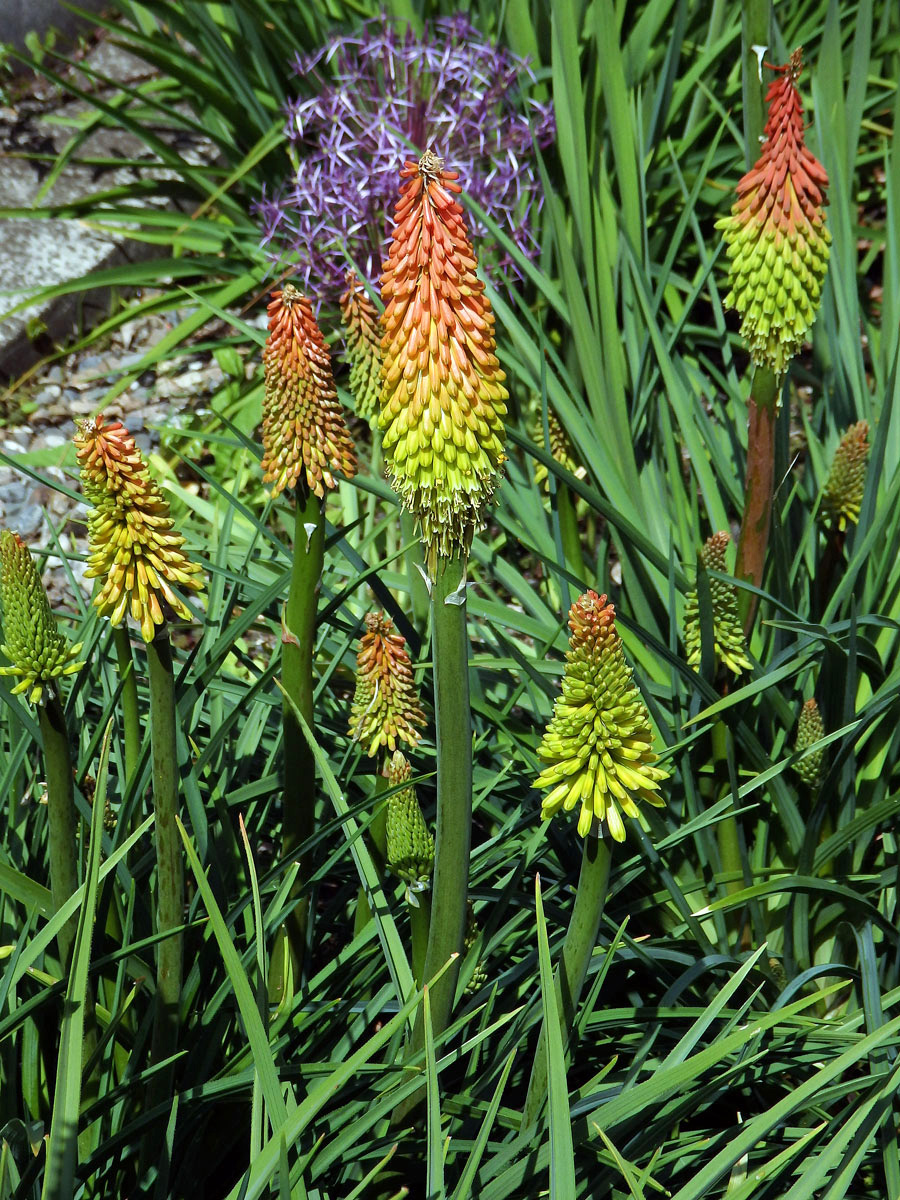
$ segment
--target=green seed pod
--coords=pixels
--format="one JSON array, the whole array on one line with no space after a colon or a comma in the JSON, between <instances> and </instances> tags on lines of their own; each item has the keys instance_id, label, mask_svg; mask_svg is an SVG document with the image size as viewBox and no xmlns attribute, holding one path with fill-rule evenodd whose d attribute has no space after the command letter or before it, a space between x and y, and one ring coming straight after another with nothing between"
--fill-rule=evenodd
<instances>
[{"instance_id":1,"label":"green seed pod","mask_svg":"<svg viewBox=\"0 0 900 1200\"><path fill-rule=\"evenodd\" d=\"M387 861L391 871L415 890L420 890L416 885L429 885L434 862L434 840L428 829L412 786L406 786L395 792L389 799L386 822ZM396 787L408 782L412 774L410 765L399 749L392 756L387 776L390 786Z\"/></svg>"}]
</instances>

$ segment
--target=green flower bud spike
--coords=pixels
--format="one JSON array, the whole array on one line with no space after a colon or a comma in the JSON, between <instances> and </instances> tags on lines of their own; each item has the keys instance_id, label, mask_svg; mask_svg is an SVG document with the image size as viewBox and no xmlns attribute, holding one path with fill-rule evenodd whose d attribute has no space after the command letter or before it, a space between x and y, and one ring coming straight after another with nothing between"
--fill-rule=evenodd
<instances>
[{"instance_id":1,"label":"green flower bud spike","mask_svg":"<svg viewBox=\"0 0 900 1200\"><path fill-rule=\"evenodd\" d=\"M806 146L803 107L795 84L802 71L802 49L797 49L785 66L771 68L779 74L767 90L768 114L760 158L740 181L731 215L717 222L728 248L730 289L725 304L741 316L741 333L756 364L770 368L779 378L807 338L816 316L828 262L830 237L824 219L828 174Z\"/></svg>"},{"instance_id":2,"label":"green flower bud spike","mask_svg":"<svg viewBox=\"0 0 900 1200\"><path fill-rule=\"evenodd\" d=\"M798 721L795 745L796 752L803 752L825 736L825 727L815 698L805 701ZM795 762L794 769L806 785L812 789L816 789L821 781L825 750L824 746L806 753Z\"/></svg>"},{"instance_id":3,"label":"green flower bud spike","mask_svg":"<svg viewBox=\"0 0 900 1200\"><path fill-rule=\"evenodd\" d=\"M572 442L553 409L549 405L547 410L549 441L549 450L553 458L563 467L578 478L583 479L587 473L585 467L577 462ZM534 467L534 480L542 488L545 493L549 493L549 470L543 463L537 462ZM542 414L539 410L531 428L531 433L534 441L546 449L543 426Z\"/></svg>"},{"instance_id":4,"label":"green flower bud spike","mask_svg":"<svg viewBox=\"0 0 900 1200\"><path fill-rule=\"evenodd\" d=\"M45 688L52 693L60 677L74 674L85 665L84 661L76 661L83 644L71 645L59 631L49 606L45 591L27 545L14 532L4 531L0 534L0 604L4 638L0 650L10 662L9 666L0 667L0 675L16 677L20 680L12 690L13 695L28 693L28 700L34 704L43 704Z\"/></svg>"},{"instance_id":5,"label":"green flower bud spike","mask_svg":"<svg viewBox=\"0 0 900 1200\"><path fill-rule=\"evenodd\" d=\"M391 787L398 788L389 799L387 814L387 862L393 873L407 883L410 902L413 893L427 889L430 882L434 861L434 840L428 829L412 786L400 786L408 783L412 775L410 764L400 750L394 752L388 770L388 782Z\"/></svg>"},{"instance_id":6,"label":"green flower bud spike","mask_svg":"<svg viewBox=\"0 0 900 1200\"><path fill-rule=\"evenodd\" d=\"M652 750L653 735L646 706L632 678L615 625L615 610L606 597L589 590L573 603L569 615L570 639L562 691L537 753L548 764L533 786L552 789L543 801L541 818L548 819L561 809L570 811L579 805L578 833L585 838L597 822L605 821L614 840L621 842L626 839L622 814L638 818L637 798L659 808L664 803L657 793L660 781L668 777L668 771L653 765L658 757Z\"/></svg>"},{"instance_id":7,"label":"green flower bud spike","mask_svg":"<svg viewBox=\"0 0 900 1200\"><path fill-rule=\"evenodd\" d=\"M842 532L846 530L849 524L858 522L865 485L866 468L870 450L868 440L868 422L860 421L846 429L834 456L822 496L819 514L824 523L831 528Z\"/></svg>"},{"instance_id":8,"label":"green flower bud spike","mask_svg":"<svg viewBox=\"0 0 900 1200\"><path fill-rule=\"evenodd\" d=\"M353 271L346 274L347 288L340 297L340 308L350 366L349 387L355 399L357 416L370 423L378 417L381 387L382 354L381 341L383 334L379 312L370 299L361 280Z\"/></svg>"},{"instance_id":9,"label":"green flower bud spike","mask_svg":"<svg viewBox=\"0 0 900 1200\"><path fill-rule=\"evenodd\" d=\"M739 614L737 592L735 586L722 580L709 578L713 620L714 650L717 664L722 663L737 676L752 666L747 656L745 637ZM687 595L684 638L688 665L698 668L701 660L701 636L698 593L696 589ZM731 538L727 532L719 532L708 538L700 552L701 570L726 573L726 551Z\"/></svg>"}]
</instances>

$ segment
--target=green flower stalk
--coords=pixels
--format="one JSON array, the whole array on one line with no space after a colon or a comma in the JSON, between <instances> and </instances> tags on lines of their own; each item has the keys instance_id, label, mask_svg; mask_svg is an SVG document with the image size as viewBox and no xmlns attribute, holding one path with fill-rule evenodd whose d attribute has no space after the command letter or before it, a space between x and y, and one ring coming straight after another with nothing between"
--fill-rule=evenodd
<instances>
[{"instance_id":1,"label":"green flower stalk","mask_svg":"<svg viewBox=\"0 0 900 1200\"><path fill-rule=\"evenodd\" d=\"M3 641L0 648L11 664L0 668L0 675L16 677L20 680L12 690L13 695L28 693L28 702L38 705L46 702L44 692L55 693L57 679L77 673L86 663L77 659L83 644L72 645L59 631L50 609L46 594L28 548L18 535L4 530L0 535L0 609L3 615Z\"/></svg>"},{"instance_id":2,"label":"green flower stalk","mask_svg":"<svg viewBox=\"0 0 900 1200\"><path fill-rule=\"evenodd\" d=\"M370 299L362 282L354 271L346 274L346 289L340 296L340 308L350 368L350 389L355 399L357 416L371 424L378 417L381 385L382 351L381 343L383 334L379 312Z\"/></svg>"},{"instance_id":3,"label":"green flower stalk","mask_svg":"<svg viewBox=\"0 0 900 1200\"><path fill-rule=\"evenodd\" d=\"M808 336L816 316L828 262L830 238L824 219L828 174L805 144L804 110L795 84L802 71L802 50L797 49L785 66L771 68L778 73L767 92L768 114L760 157L737 185L737 199L729 216L717 222L728 248L730 290L724 302L741 316L741 332L755 364L769 368L779 378Z\"/></svg>"},{"instance_id":4,"label":"green flower stalk","mask_svg":"<svg viewBox=\"0 0 900 1200\"><path fill-rule=\"evenodd\" d=\"M423 978L429 981L464 948L472 802L472 759L465 590L466 567L470 548L498 482L504 457L505 376L495 354L494 317L481 280L460 202L458 176L431 150L403 166L392 241L381 278L385 306L380 427L388 473L404 507L414 515L421 529L428 573L432 581L432 622L438 793L433 904ZM431 1009L435 1037L443 1031L449 1019L459 973L458 957L431 990ZM420 1017L413 1033L413 1049L422 1046L425 1031ZM410 1106L422 1097L416 1092Z\"/></svg>"},{"instance_id":5,"label":"green flower stalk","mask_svg":"<svg viewBox=\"0 0 900 1200\"><path fill-rule=\"evenodd\" d=\"M0 649L11 665L0 668L0 674L20 678L12 694L28 693L29 702L38 705L47 783L49 858L51 893L54 910L58 910L78 887L76 820L74 804L73 768L64 712L58 695L59 680L80 670L85 662L76 660L82 644L71 645L58 629L28 546L14 532L0 532L0 614L4 638ZM64 974L77 930L77 915L65 923L57 937L61 969Z\"/></svg>"},{"instance_id":6,"label":"green flower stalk","mask_svg":"<svg viewBox=\"0 0 900 1200\"><path fill-rule=\"evenodd\" d=\"M284 785L283 854L294 858L314 832L316 767L314 757L291 706L291 700L314 731L313 690L313 664L318 589L324 560L324 501L327 491L337 487L336 472L352 478L358 467L355 452L337 396L328 348L315 319L310 301L290 282L274 293L268 306L269 332L263 356L265 382L262 431L264 480L272 485L273 497L287 488L296 489L295 522L290 589L283 616L282 680L286 695L282 716ZM303 894L303 880L309 876L309 862L303 857L292 895L298 900L286 926L296 974L305 958L308 900Z\"/></svg>"},{"instance_id":7,"label":"green flower stalk","mask_svg":"<svg viewBox=\"0 0 900 1200\"><path fill-rule=\"evenodd\" d=\"M793 764L795 770L805 784L811 789L815 790L821 782L825 751L823 746L812 751L808 748L825 736L825 727L816 701L813 697L805 702L798 721L795 744L795 750L804 755Z\"/></svg>"},{"instance_id":8,"label":"green flower stalk","mask_svg":"<svg viewBox=\"0 0 900 1200\"><path fill-rule=\"evenodd\" d=\"M652 751L653 735L646 706L632 678L615 625L615 610L606 597L589 590L574 602L569 612L570 641L561 693L537 753L547 764L533 786L552 789L543 801L541 817L547 820L560 810L570 811L579 806L578 833L584 838L603 821L615 841L625 841L625 826L621 815L638 818L637 799L661 808L664 803L657 793L668 772L654 765L658 756Z\"/></svg>"},{"instance_id":9,"label":"green flower stalk","mask_svg":"<svg viewBox=\"0 0 900 1200\"><path fill-rule=\"evenodd\" d=\"M74 438L84 494L92 507L88 520L89 548L87 576L103 580L93 604L118 627L129 613L139 625L147 650L150 692L150 725L156 845L156 924L158 933L167 935L157 945L156 1006L151 1050L155 1063L170 1057L177 1049L183 964L184 878L181 840L176 825L179 803L179 784L174 673L167 623L174 615L192 621L193 614L175 590L194 592L202 590L201 568L185 555L183 537L174 530L169 508L130 433L116 420L107 424L102 416L80 423ZM147 1097L151 1107L170 1093L173 1069L157 1074Z\"/></svg>"},{"instance_id":10,"label":"green flower stalk","mask_svg":"<svg viewBox=\"0 0 900 1200\"><path fill-rule=\"evenodd\" d=\"M382 750L396 751L399 740L414 748L418 743L420 736L417 726L424 726L427 721L422 710L404 637L395 631L392 620L381 612L368 614L365 619L366 632L361 639L357 657L356 683L349 724L351 736L362 744L369 756L374 757Z\"/></svg>"},{"instance_id":11,"label":"green flower stalk","mask_svg":"<svg viewBox=\"0 0 900 1200\"><path fill-rule=\"evenodd\" d=\"M868 423L863 420L849 427L843 435L833 458L826 484L822 494L819 515L828 528L843 533L851 523L858 523L865 485L867 463L870 451L868 440Z\"/></svg>"},{"instance_id":12,"label":"green flower stalk","mask_svg":"<svg viewBox=\"0 0 900 1200\"><path fill-rule=\"evenodd\" d=\"M709 582L713 621L714 652L716 661L737 675L752 668L746 652L746 643L739 613L737 591L734 585L718 579L710 578ZM698 591L695 587L686 600L684 638L688 664L697 669L701 660L701 635ZM731 538L727 532L719 532L708 538L700 552L700 570L726 573L726 552Z\"/></svg>"},{"instance_id":13,"label":"green flower stalk","mask_svg":"<svg viewBox=\"0 0 900 1200\"><path fill-rule=\"evenodd\" d=\"M427 826L410 780L412 775L410 764L401 751L396 750L388 766L387 779L389 787L398 789L389 797L386 822L386 861L391 871L406 884L406 899L410 923L413 977L419 987L422 983L431 911L428 894L435 859L434 840Z\"/></svg>"}]
</instances>

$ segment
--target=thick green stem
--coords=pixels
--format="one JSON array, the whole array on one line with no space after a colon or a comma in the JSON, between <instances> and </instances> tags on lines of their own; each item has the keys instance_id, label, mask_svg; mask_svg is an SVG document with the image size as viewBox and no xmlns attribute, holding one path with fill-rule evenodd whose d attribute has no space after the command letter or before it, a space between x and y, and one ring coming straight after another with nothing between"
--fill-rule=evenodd
<instances>
[{"instance_id":1,"label":"thick green stem","mask_svg":"<svg viewBox=\"0 0 900 1200\"><path fill-rule=\"evenodd\" d=\"M759 59L753 46L771 47L771 0L742 0L742 94L746 163L749 169L759 157L760 141L765 123L764 87L760 79Z\"/></svg>"},{"instance_id":2,"label":"thick green stem","mask_svg":"<svg viewBox=\"0 0 900 1200\"><path fill-rule=\"evenodd\" d=\"M467 559L438 559L432 593L432 640L437 758L437 810L431 914L421 980L432 980L454 954L458 956L430 990L430 1005L434 1037L438 1037L448 1025L455 996L466 930L472 806L472 749L468 670L468 645L464 587ZM397 1125L425 1098L424 1084L396 1108L391 1120ZM424 1019L419 1007L409 1049L413 1056L424 1047Z\"/></svg>"},{"instance_id":3,"label":"thick green stem","mask_svg":"<svg viewBox=\"0 0 900 1200\"><path fill-rule=\"evenodd\" d=\"M78 888L78 873L73 771L64 713L58 697L51 693L46 704L39 708L47 786L51 893L54 910L58 909ZM77 913L60 929L57 938L61 969L65 975L77 928Z\"/></svg>"},{"instance_id":4,"label":"thick green stem","mask_svg":"<svg viewBox=\"0 0 900 1200\"><path fill-rule=\"evenodd\" d=\"M136 772L140 756L141 738L138 692L130 639L127 629L123 626L115 626L113 630L113 637L117 658L119 674L122 684L120 696L123 725L123 732L125 751L125 768L126 782L132 778Z\"/></svg>"},{"instance_id":5,"label":"thick green stem","mask_svg":"<svg viewBox=\"0 0 900 1200\"><path fill-rule=\"evenodd\" d=\"M417 987L421 987L424 980L424 968L431 915L431 901L427 891L409 895L408 908L411 938L411 964L413 976Z\"/></svg>"},{"instance_id":6,"label":"thick green stem","mask_svg":"<svg viewBox=\"0 0 900 1200\"><path fill-rule=\"evenodd\" d=\"M433 588L432 633L437 761L437 809L432 910L423 979L431 980L454 953L461 956L466 926L472 804L472 752L468 670L468 646L464 584L467 560L462 556L438 562ZM431 1014L435 1038L439 1036L449 1022L460 966L458 959L431 988Z\"/></svg>"},{"instance_id":7,"label":"thick green stem","mask_svg":"<svg viewBox=\"0 0 900 1200\"><path fill-rule=\"evenodd\" d=\"M157 870L156 895L156 927L158 933L178 929L184 922L184 877L182 844L176 824L179 790L174 673L168 634L164 627L147 647L150 697L150 719ZM177 931L157 944L156 1004L152 1044L153 1061L157 1063L175 1053L177 1049L183 962L183 934ZM171 1071L155 1077L150 1089L151 1107L167 1097L171 1081Z\"/></svg>"},{"instance_id":8,"label":"thick green stem","mask_svg":"<svg viewBox=\"0 0 900 1200\"><path fill-rule=\"evenodd\" d=\"M749 404L748 442L743 520L736 555L735 577L761 587L763 578L770 527L773 498L775 431L779 390L776 376L769 368L758 366L754 373ZM749 640L759 600L756 595L745 590L739 590L739 606L745 633Z\"/></svg>"},{"instance_id":9,"label":"thick green stem","mask_svg":"<svg viewBox=\"0 0 900 1200\"><path fill-rule=\"evenodd\" d=\"M312 494L303 501L299 495L296 509L291 584L283 619L282 681L285 691L297 707L310 728L314 731L313 696L313 667L318 589L324 560L324 515L321 502ZM289 705L286 700L283 709L283 854L285 858L296 856L314 832L316 769L314 755ZM297 978L304 959L309 905L307 897L302 895L287 922L288 937ZM291 895L300 896L309 873L309 860L304 856Z\"/></svg>"},{"instance_id":10,"label":"thick green stem","mask_svg":"<svg viewBox=\"0 0 900 1200\"><path fill-rule=\"evenodd\" d=\"M588 835L584 840L582 862L573 911L564 944L561 964L555 974L556 996L564 1047L571 1034L581 993L597 938L608 891L611 856L611 849L608 840ZM546 1096L548 1073L546 1041L547 1031L545 1022L541 1028L522 1116L521 1129L526 1130L534 1124Z\"/></svg>"}]
</instances>

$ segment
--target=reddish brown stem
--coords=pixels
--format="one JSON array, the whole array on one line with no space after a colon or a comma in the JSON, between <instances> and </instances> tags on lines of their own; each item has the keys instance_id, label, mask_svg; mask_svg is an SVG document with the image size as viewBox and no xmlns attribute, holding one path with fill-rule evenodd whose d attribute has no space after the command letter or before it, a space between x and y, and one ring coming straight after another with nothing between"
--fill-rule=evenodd
<instances>
[{"instance_id":1,"label":"reddish brown stem","mask_svg":"<svg viewBox=\"0 0 900 1200\"><path fill-rule=\"evenodd\" d=\"M773 499L775 430L779 389L776 376L769 368L758 366L754 372L749 405L748 442L743 519L737 551L735 576L758 587L762 584L770 528ZM757 610L758 596L743 589L738 597L745 634L749 638Z\"/></svg>"}]
</instances>

